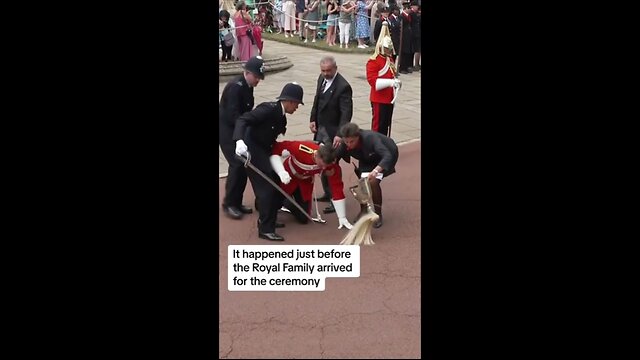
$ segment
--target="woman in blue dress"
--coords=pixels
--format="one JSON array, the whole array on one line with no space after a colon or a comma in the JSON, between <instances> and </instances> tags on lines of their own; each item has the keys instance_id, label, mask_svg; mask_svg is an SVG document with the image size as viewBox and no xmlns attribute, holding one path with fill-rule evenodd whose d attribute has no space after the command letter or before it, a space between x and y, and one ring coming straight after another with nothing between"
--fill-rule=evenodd
<instances>
[{"instance_id":1,"label":"woman in blue dress","mask_svg":"<svg viewBox=\"0 0 640 360\"><path fill-rule=\"evenodd\" d=\"M357 6L356 23L356 36L358 43L358 48L366 48L369 46L365 44L365 39L370 36L370 20L368 14L368 10L377 2L374 0L368 0L366 3L365 0L358 0L356 6Z\"/></svg>"}]
</instances>

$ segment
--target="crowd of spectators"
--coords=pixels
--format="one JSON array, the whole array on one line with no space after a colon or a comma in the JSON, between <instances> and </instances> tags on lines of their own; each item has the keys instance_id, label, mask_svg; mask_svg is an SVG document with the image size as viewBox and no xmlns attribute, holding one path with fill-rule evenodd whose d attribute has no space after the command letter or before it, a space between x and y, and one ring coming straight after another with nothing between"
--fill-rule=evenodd
<instances>
[{"instance_id":1,"label":"crowd of spectators","mask_svg":"<svg viewBox=\"0 0 640 360\"><path fill-rule=\"evenodd\" d=\"M357 47L362 49L375 46L376 38L376 21L383 16L383 10L390 11L390 17L394 24L390 24L395 49L398 54L402 53L400 69L405 73L420 70L421 10L421 1L390 0L219 0L220 10L219 24L221 57L222 61L238 60L245 61L253 56L262 54L263 44L261 37L262 31L277 34L287 38L297 37L303 43L314 43L320 39L330 46L335 46L338 42L341 48Z\"/></svg>"}]
</instances>

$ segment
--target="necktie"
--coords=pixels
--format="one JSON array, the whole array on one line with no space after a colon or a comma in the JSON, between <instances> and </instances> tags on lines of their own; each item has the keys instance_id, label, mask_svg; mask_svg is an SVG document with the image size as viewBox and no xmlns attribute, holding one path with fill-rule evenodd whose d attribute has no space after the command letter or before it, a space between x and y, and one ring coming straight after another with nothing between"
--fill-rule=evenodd
<instances>
[{"instance_id":1,"label":"necktie","mask_svg":"<svg viewBox=\"0 0 640 360\"><path fill-rule=\"evenodd\" d=\"M328 80L324 79L322 84L320 92L323 93L324 93L327 82L327 81Z\"/></svg>"}]
</instances>

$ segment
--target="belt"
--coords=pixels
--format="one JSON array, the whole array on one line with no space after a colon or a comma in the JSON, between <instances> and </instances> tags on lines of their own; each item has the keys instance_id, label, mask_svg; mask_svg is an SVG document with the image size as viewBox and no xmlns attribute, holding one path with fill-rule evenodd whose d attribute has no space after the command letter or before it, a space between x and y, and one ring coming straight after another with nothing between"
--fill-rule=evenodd
<instances>
[{"instance_id":1,"label":"belt","mask_svg":"<svg viewBox=\"0 0 640 360\"><path fill-rule=\"evenodd\" d=\"M295 168L291 162L291 157L288 158L289 164L289 168L292 174L293 175L297 178L301 180L306 180L312 177L310 175L304 176L298 173Z\"/></svg>"}]
</instances>

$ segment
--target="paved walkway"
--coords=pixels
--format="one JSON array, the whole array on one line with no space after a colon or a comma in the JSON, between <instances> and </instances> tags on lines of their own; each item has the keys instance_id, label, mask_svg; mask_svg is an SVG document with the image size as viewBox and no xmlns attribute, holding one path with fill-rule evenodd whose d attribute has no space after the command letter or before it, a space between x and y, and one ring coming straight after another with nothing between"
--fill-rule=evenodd
<instances>
[{"instance_id":1,"label":"paved walkway","mask_svg":"<svg viewBox=\"0 0 640 360\"><path fill-rule=\"evenodd\" d=\"M308 358L367 359L376 358L421 359L421 271L420 264L421 232L421 196L420 141L399 146L400 154L396 173L383 181L382 188L384 196L383 204L384 226L371 232L375 245L360 247L360 278L327 278L324 292L275 292L227 291L228 245L337 245L347 232L339 229L335 214L323 214L326 224L298 224L290 214L281 213L278 220L287 226L277 231L286 239L281 244L258 239L256 226L257 212L239 220L231 220L220 212L219 223L219 359L271 359ZM346 187L354 184L357 178L349 165L341 161ZM358 212L360 207L350 193L347 199L347 216L352 219ZM254 197L251 186L247 186L244 197L246 204L253 204ZM219 179L219 195L223 198L225 179ZM326 204L320 202L321 210Z\"/></svg>"},{"instance_id":2,"label":"paved walkway","mask_svg":"<svg viewBox=\"0 0 640 360\"><path fill-rule=\"evenodd\" d=\"M328 54L335 56L339 71L349 82L353 89L354 111L352 121L365 129L370 129L371 123L371 106L369 100L370 87L366 80L365 66L369 55L359 54L330 53L325 51L286 44L274 41L265 40L263 55L266 58L282 55L286 55L294 65L289 69L276 73L267 73L265 78L254 91L255 105L267 101L272 101L279 95L282 88L287 82L295 81L303 87L305 105L301 105L293 115L287 115L288 123L286 136L278 138L282 140L311 140L313 136L309 129L309 115L312 107L317 78L320 73L319 61L321 57ZM420 138L421 124L421 72L401 75L400 79L403 84L397 99L393 119L391 137L398 143ZM219 152L219 176L226 176L228 165L220 149ZM226 83L222 81L219 85L219 95L220 97Z\"/></svg>"},{"instance_id":3,"label":"paved walkway","mask_svg":"<svg viewBox=\"0 0 640 360\"><path fill-rule=\"evenodd\" d=\"M327 278L325 292L279 292L227 291L228 245L337 245L346 234L346 230L338 230L336 214L321 214L328 223L300 225L290 214L279 214L279 221L287 225L277 232L285 237L285 242L276 244L258 238L256 224L258 214L254 213L241 220L231 220L219 212L219 359L242 358L421 358L420 261L421 234L420 103L420 72L400 76L403 84L394 113L392 139L401 144L397 173L382 182L384 226L371 234L376 245L361 247L360 278ZM305 90L305 105L299 107L296 113L288 116L288 129L285 139L312 139L308 125L319 67L319 60L325 52L265 40L264 57L285 53L295 65L284 71L268 75L255 90L256 104L275 99L286 82L297 81ZM365 79L365 66L367 55L334 53L341 73L352 85L354 92L354 115L352 121L364 128L370 128L371 108L368 100L369 86ZM357 179L350 165L341 162L345 188L356 183ZM351 219L359 212L359 206L351 194L347 193L347 217ZM244 196L244 203L253 207L254 195L248 183ZM219 151L219 173L224 176L228 165ZM225 178L219 180L219 198L224 196ZM226 83L220 83L221 92ZM320 210L326 205L320 202Z\"/></svg>"}]
</instances>

